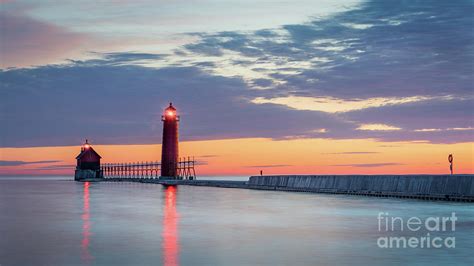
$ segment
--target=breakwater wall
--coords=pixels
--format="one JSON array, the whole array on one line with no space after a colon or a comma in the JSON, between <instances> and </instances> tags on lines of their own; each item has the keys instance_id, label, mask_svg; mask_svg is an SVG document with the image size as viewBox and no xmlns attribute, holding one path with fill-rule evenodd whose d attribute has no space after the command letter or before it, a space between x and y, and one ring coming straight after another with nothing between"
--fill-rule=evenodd
<instances>
[{"instance_id":1,"label":"breakwater wall","mask_svg":"<svg viewBox=\"0 0 474 266\"><path fill-rule=\"evenodd\" d=\"M156 178L137 178L125 177L90 179L81 180L79 181L118 182L130 182L151 183L165 185L182 185L248 189L282 191L304 192L338 194L384 197L409 198L414 199L451 201L474 202L474 175L281 175L277 176L251 176L248 181L202 180L164 180Z\"/></svg>"},{"instance_id":2,"label":"breakwater wall","mask_svg":"<svg viewBox=\"0 0 474 266\"><path fill-rule=\"evenodd\" d=\"M474 175L300 175L283 175L279 176L251 176L247 184L248 188L257 189L310 192L340 194L361 195L383 197L416 198L418 199L437 200L463 201L474 202Z\"/></svg>"}]
</instances>

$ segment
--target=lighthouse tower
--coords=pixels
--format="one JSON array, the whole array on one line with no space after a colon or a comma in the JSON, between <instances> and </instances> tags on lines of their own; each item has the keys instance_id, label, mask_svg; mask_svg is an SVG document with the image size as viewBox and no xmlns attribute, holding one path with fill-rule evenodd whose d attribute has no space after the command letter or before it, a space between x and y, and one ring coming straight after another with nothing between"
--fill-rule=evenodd
<instances>
[{"instance_id":1,"label":"lighthouse tower","mask_svg":"<svg viewBox=\"0 0 474 266\"><path fill-rule=\"evenodd\" d=\"M179 117L177 114L176 110L173 106L171 102L170 105L166 108L162 117L163 125L162 151L161 168L161 177L166 178L176 178L177 176L178 150L178 127Z\"/></svg>"}]
</instances>

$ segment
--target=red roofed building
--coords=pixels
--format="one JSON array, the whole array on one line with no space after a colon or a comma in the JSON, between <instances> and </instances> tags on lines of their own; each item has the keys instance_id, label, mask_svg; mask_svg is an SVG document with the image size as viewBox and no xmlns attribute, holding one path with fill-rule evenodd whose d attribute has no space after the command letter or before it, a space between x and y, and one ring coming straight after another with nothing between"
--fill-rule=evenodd
<instances>
[{"instance_id":1,"label":"red roofed building","mask_svg":"<svg viewBox=\"0 0 474 266\"><path fill-rule=\"evenodd\" d=\"M76 157L77 163L75 176L76 180L88 178L101 178L102 176L100 169L100 161L101 157L91 146L86 139L86 142L81 146L81 150L80 154Z\"/></svg>"},{"instance_id":2,"label":"red roofed building","mask_svg":"<svg viewBox=\"0 0 474 266\"><path fill-rule=\"evenodd\" d=\"M77 163L77 168L85 170L86 169L95 170L99 170L100 168L100 161L101 157L91 146L88 142L88 140L87 139L85 143L81 148L81 153L76 157Z\"/></svg>"}]
</instances>

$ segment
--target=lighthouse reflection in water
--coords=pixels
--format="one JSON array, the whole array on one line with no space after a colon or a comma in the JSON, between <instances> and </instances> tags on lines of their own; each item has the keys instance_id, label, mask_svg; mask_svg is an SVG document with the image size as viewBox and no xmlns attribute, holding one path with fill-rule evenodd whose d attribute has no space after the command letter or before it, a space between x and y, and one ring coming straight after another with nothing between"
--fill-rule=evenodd
<instances>
[{"instance_id":1,"label":"lighthouse reflection in water","mask_svg":"<svg viewBox=\"0 0 474 266\"><path fill-rule=\"evenodd\" d=\"M179 214L176 209L176 198L177 190L176 186L168 186L164 188L164 200L165 202L163 218L163 230L162 234L163 240L162 244L163 250L163 265L168 266L172 266L179 265L178 257L179 257L178 229Z\"/></svg>"},{"instance_id":2,"label":"lighthouse reflection in water","mask_svg":"<svg viewBox=\"0 0 474 266\"><path fill-rule=\"evenodd\" d=\"M164 203L163 208L162 231L162 265L167 266L174 266L179 265L179 252L178 229L179 215L176 208L177 190L177 186L168 186L163 188L163 199ZM88 182L84 182L83 187L83 197L82 224L81 258L82 262L89 265L94 259L90 252L91 224L90 205L89 201L90 197L90 191L89 193L90 183Z\"/></svg>"},{"instance_id":3,"label":"lighthouse reflection in water","mask_svg":"<svg viewBox=\"0 0 474 266\"><path fill-rule=\"evenodd\" d=\"M156 184L118 182L114 183L71 183L58 178L46 177L16 178L0 178L0 264L5 265L170 265L174 264L185 265L293 265L297 264L316 265L364 265L381 264L390 256L389 264L452 265L473 265L472 248L474 244L474 213L470 204L458 202L444 203L428 201L341 196L325 194L293 193L187 186L165 188ZM379 210L394 212L405 220L420 215L420 210L431 217L442 217L455 212L459 220L455 232L450 232L449 236L456 237L456 248L447 250L437 249L401 249L381 250L377 245L377 214Z\"/></svg>"},{"instance_id":4,"label":"lighthouse reflection in water","mask_svg":"<svg viewBox=\"0 0 474 266\"><path fill-rule=\"evenodd\" d=\"M85 262L89 262L92 260L92 256L91 256L89 251L90 231L90 216L89 193L89 187L90 183L88 182L84 182L83 199L83 210L82 219L83 223L82 228L82 236L83 236L81 245L82 251L82 260Z\"/></svg>"}]
</instances>

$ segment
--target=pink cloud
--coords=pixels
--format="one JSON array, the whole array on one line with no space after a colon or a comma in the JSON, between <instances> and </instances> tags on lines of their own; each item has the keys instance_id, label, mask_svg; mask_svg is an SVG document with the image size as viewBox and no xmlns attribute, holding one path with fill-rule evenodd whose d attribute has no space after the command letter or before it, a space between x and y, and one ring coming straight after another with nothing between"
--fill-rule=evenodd
<instances>
[{"instance_id":1,"label":"pink cloud","mask_svg":"<svg viewBox=\"0 0 474 266\"><path fill-rule=\"evenodd\" d=\"M0 68L13 67L24 67L59 62L78 53L79 48L86 42L86 36L83 34L70 32L61 27L34 19L22 14L9 14L5 12L0 14L0 60Z\"/></svg>"}]
</instances>

